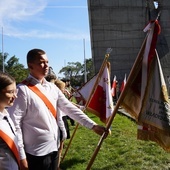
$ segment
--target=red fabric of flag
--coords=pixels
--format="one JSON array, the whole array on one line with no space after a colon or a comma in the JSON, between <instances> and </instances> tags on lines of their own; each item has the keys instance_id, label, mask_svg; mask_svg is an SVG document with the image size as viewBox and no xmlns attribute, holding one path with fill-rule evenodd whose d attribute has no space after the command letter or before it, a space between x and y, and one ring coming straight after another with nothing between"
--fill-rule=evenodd
<instances>
[{"instance_id":1,"label":"red fabric of flag","mask_svg":"<svg viewBox=\"0 0 170 170\"><path fill-rule=\"evenodd\" d=\"M106 120L106 94L102 86L98 85L94 94L88 106L88 110L95 114L97 116L101 118L99 119L103 122L107 121Z\"/></svg>"},{"instance_id":2,"label":"red fabric of flag","mask_svg":"<svg viewBox=\"0 0 170 170\"><path fill-rule=\"evenodd\" d=\"M160 26L158 25L158 21L149 23L147 27L148 34L140 53L138 63L136 63L133 70L135 70L131 75L127 82L128 86L126 93L126 95L123 100L122 105L129 114L136 117L137 124L142 128L138 128L138 139L155 141L156 142L167 151L170 151L170 117L169 119L170 111L170 102L169 102L167 89L164 78L161 66L158 55L156 51L156 42L159 31Z\"/></svg>"},{"instance_id":3,"label":"red fabric of flag","mask_svg":"<svg viewBox=\"0 0 170 170\"><path fill-rule=\"evenodd\" d=\"M126 84L126 73L125 76L120 88L120 92L122 92Z\"/></svg>"},{"instance_id":4,"label":"red fabric of flag","mask_svg":"<svg viewBox=\"0 0 170 170\"><path fill-rule=\"evenodd\" d=\"M101 74L99 76L99 73L90 80L83 86L79 89L78 89L76 94L74 96L78 97L79 98L81 97L86 103L88 105L85 105L87 110L99 117L102 122L106 123L108 119L111 115L113 111L113 102L111 94L110 76L109 67L110 65L107 63L106 62L103 70ZM99 80L98 82L96 81ZM94 90L93 92L91 91Z\"/></svg>"},{"instance_id":5,"label":"red fabric of flag","mask_svg":"<svg viewBox=\"0 0 170 170\"><path fill-rule=\"evenodd\" d=\"M112 83L111 93L113 97L116 96L116 77L115 75Z\"/></svg>"},{"instance_id":6,"label":"red fabric of flag","mask_svg":"<svg viewBox=\"0 0 170 170\"><path fill-rule=\"evenodd\" d=\"M91 111L91 112L99 117L102 122L107 123L108 119L111 115L113 111L113 102L111 94L110 77L109 66L110 66L107 62L103 71L99 77L100 77L100 81L98 82L99 83L94 85L96 86L95 90L92 95L87 106L87 110Z\"/></svg>"}]
</instances>

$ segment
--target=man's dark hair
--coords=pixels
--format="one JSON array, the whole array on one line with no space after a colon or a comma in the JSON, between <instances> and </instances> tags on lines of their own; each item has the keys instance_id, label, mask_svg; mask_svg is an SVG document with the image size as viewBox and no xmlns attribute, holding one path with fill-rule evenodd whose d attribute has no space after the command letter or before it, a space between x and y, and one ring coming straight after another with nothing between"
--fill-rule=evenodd
<instances>
[{"instance_id":1,"label":"man's dark hair","mask_svg":"<svg viewBox=\"0 0 170 170\"><path fill-rule=\"evenodd\" d=\"M27 54L27 63L31 63L37 58L35 57L39 57L41 55L45 54L45 51L44 51L40 49L34 49L30 50Z\"/></svg>"}]
</instances>

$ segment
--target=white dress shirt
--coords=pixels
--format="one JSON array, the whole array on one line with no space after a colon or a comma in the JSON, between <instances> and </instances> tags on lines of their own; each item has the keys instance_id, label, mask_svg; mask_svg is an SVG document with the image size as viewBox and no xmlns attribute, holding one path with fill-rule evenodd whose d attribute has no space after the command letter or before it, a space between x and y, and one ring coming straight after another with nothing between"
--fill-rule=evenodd
<instances>
[{"instance_id":1,"label":"white dress shirt","mask_svg":"<svg viewBox=\"0 0 170 170\"><path fill-rule=\"evenodd\" d=\"M58 151L59 146L60 144L60 140L58 124L55 118L50 112L40 97L31 90L24 84L20 84L17 86L18 90L18 96L15 100L14 105L8 109L11 117L15 125L18 134L21 159L25 159L26 157L25 152L29 153L29 154L37 156L41 156L45 155L54 151ZM44 79L42 84L36 79L30 75L27 79L30 83L36 86L50 101L53 105L56 110L59 109L70 117L78 122L82 125L90 129L96 124L95 122L90 119L79 109L70 102L58 88L55 84L48 82ZM57 113L60 114L60 112Z\"/></svg>"},{"instance_id":2,"label":"white dress shirt","mask_svg":"<svg viewBox=\"0 0 170 170\"><path fill-rule=\"evenodd\" d=\"M8 146L6 142L0 137L0 170L8 169L9 170L19 170L19 168L16 160L12 151ZM1 113L0 111L0 130L8 136L13 142L13 143L16 147L16 149L18 145L17 140L17 136L15 134L15 128L13 123L6 110L4 110L4 113ZM6 117L8 119L9 123L3 118ZM11 128L13 129L13 133L11 129ZM10 122L10 125L9 124ZM11 125L11 127L10 126Z\"/></svg>"}]
</instances>

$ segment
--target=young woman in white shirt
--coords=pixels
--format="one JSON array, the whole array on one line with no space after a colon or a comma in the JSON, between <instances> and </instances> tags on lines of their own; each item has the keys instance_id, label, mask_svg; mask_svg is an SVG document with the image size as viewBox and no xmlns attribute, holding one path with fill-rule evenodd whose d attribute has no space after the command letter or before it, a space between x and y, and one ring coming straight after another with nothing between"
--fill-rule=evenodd
<instances>
[{"instance_id":1,"label":"young woman in white shirt","mask_svg":"<svg viewBox=\"0 0 170 170\"><path fill-rule=\"evenodd\" d=\"M6 73L0 72L0 170L19 170L19 165L20 159L18 149L18 142L17 137L15 132L15 128L13 123L6 109L6 107L8 107L12 106L16 97L17 93L15 79Z\"/></svg>"}]
</instances>

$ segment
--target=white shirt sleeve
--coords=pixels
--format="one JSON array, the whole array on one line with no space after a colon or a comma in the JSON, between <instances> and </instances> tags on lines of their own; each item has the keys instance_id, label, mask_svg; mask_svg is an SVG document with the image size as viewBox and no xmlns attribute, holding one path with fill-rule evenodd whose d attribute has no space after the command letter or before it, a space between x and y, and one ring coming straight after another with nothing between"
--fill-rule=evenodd
<instances>
[{"instance_id":1,"label":"white shirt sleeve","mask_svg":"<svg viewBox=\"0 0 170 170\"><path fill-rule=\"evenodd\" d=\"M69 101L60 90L58 93L57 109L58 108L67 115L71 118L75 120L83 126L88 127L86 128L92 129L93 126L97 124L92 120L83 112Z\"/></svg>"}]
</instances>

